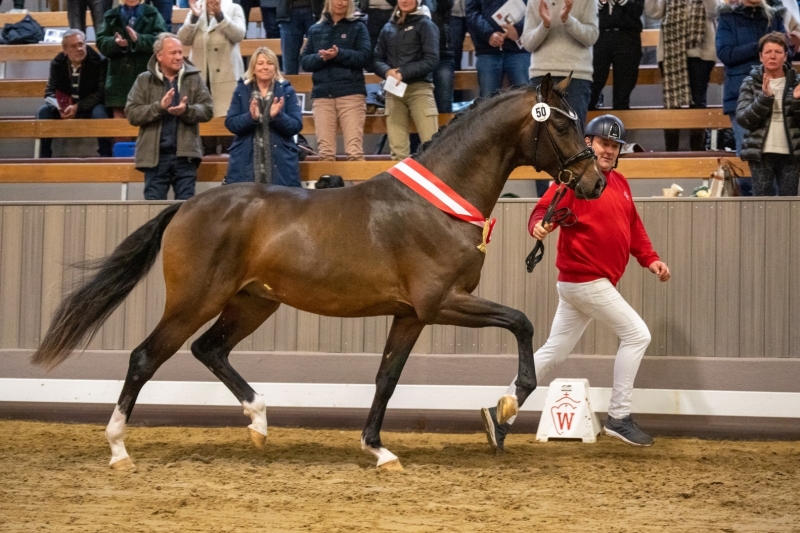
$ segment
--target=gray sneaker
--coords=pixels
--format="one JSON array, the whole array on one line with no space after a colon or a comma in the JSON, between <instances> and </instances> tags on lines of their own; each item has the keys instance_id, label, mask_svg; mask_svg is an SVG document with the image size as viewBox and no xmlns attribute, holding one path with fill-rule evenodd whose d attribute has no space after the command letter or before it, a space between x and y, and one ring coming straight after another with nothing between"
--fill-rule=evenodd
<instances>
[{"instance_id":1,"label":"gray sneaker","mask_svg":"<svg viewBox=\"0 0 800 533\"><path fill-rule=\"evenodd\" d=\"M504 449L504 441L507 434L510 429L510 425L508 423L500 425L497 421L496 412L496 407L481 408L481 414L483 421L487 440L490 446L495 450L497 454L503 453Z\"/></svg>"},{"instance_id":2,"label":"gray sneaker","mask_svg":"<svg viewBox=\"0 0 800 533\"><path fill-rule=\"evenodd\" d=\"M641 430L633 419L629 416L619 419L609 416L603 428L603 432L607 435L617 438L628 444L635 446L651 446L654 442L653 438L648 435Z\"/></svg>"}]
</instances>

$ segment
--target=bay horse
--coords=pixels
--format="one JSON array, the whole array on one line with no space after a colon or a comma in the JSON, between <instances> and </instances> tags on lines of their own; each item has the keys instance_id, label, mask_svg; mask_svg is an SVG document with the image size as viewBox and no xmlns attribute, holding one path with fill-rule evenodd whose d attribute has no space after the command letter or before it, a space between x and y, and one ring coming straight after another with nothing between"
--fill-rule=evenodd
<instances>
[{"instance_id":1,"label":"bay horse","mask_svg":"<svg viewBox=\"0 0 800 533\"><path fill-rule=\"evenodd\" d=\"M480 228L446 214L386 171L356 186L319 191L253 184L229 185L212 189L166 209L126 238L112 253L95 264L96 274L62 301L32 362L53 368L86 343L153 265L161 248L167 297L163 316L148 337L132 351L124 386L105 432L112 452L110 467L123 470L135 467L124 446L124 431L141 388L193 333L216 316L216 322L190 346L193 354L234 394L251 420L248 430L255 447L264 448L267 434L266 404L228 362L231 350L273 314L282 303L307 312L336 317L394 316L376 379L376 393L361 437L362 449L374 455L380 468L403 469L397 457L381 445L380 431L385 410L417 338L426 324L506 328L516 336L519 358L517 396L521 402L536 388L532 346L533 326L523 312L474 296L485 255L476 245L486 240ZM554 87L549 74L539 87L512 88L477 103L445 126L413 158L474 206L487 221L510 173L518 166L531 165L567 182L580 198L598 198L605 184L593 153L585 144L577 118L563 98L569 78ZM535 120L535 103L549 104L548 118Z\"/></svg>"}]
</instances>

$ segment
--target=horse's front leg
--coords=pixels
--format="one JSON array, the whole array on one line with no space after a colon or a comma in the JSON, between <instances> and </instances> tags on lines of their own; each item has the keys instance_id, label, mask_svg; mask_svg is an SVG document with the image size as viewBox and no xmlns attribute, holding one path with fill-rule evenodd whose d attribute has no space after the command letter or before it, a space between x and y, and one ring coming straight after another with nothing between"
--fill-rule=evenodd
<instances>
[{"instance_id":1,"label":"horse's front leg","mask_svg":"<svg viewBox=\"0 0 800 533\"><path fill-rule=\"evenodd\" d=\"M534 330L532 323L521 311L484 299L462 291L451 294L445 301L433 323L471 327L501 327L513 333L517 340L518 345L519 367L515 395L505 395L498 401L497 414L498 421L501 425L518 413L520 407L537 386L533 355L532 341Z\"/></svg>"},{"instance_id":2,"label":"horse's front leg","mask_svg":"<svg viewBox=\"0 0 800 533\"><path fill-rule=\"evenodd\" d=\"M362 450L372 453L377 459L377 467L389 470L402 470L402 466L396 456L381 445L380 431L388 402L394 391L403 369L406 361L424 326L416 317L403 317L395 316L388 336L379 370L376 376L376 392L374 398L361 439Z\"/></svg>"}]
</instances>

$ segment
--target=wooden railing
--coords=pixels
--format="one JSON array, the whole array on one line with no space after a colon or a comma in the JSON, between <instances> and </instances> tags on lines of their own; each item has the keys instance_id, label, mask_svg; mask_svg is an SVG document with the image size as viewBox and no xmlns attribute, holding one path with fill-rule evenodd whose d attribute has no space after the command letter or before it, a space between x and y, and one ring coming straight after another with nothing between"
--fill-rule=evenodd
<instances>
[{"instance_id":1,"label":"wooden railing","mask_svg":"<svg viewBox=\"0 0 800 533\"><path fill-rule=\"evenodd\" d=\"M60 120L37 120L32 118L19 120L0 120L0 138L52 138L75 137L116 137L137 136L138 128L132 126L124 119L82 119ZM679 109L673 110L646 108L613 111L621 119L628 130L704 128L718 129L730 127L730 121L718 107L703 109ZM224 127L224 117L217 117L206 123L200 124L200 133L204 136L228 136L232 134ZM380 134L386 132L385 115L368 115L365 122L364 133L369 134ZM315 134L313 116L303 115L303 134ZM439 119L440 126L446 124L455 116L451 114L440 114ZM588 113L589 120L607 111L599 110Z\"/></svg>"},{"instance_id":2,"label":"wooden railing","mask_svg":"<svg viewBox=\"0 0 800 533\"><path fill-rule=\"evenodd\" d=\"M0 183L126 183L143 181L143 174L135 169L131 158L94 158L90 159L22 160L15 159L0 161ZM695 157L677 157L673 154L661 153L643 157L621 157L618 168L628 179L706 179L718 166L717 156L705 154ZM349 181L360 181L368 179L390 168L395 163L387 159L355 162L349 161L324 162L320 161L305 161L300 163L301 181L315 180L326 173L340 175ZM228 162L225 156L213 156L204 158L198 169L198 181L221 182L227 171ZM536 172L531 166L517 168L510 176L510 180L551 179L548 175ZM749 167L731 154L720 154L728 157L749 176Z\"/></svg>"}]
</instances>

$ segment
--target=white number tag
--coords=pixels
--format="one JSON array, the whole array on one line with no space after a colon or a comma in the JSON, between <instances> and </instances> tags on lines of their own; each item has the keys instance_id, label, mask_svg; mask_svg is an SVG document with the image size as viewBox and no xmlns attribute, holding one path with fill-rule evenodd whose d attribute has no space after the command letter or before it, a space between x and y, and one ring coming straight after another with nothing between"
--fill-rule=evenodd
<instances>
[{"instance_id":1,"label":"white number tag","mask_svg":"<svg viewBox=\"0 0 800 533\"><path fill-rule=\"evenodd\" d=\"M532 110L532 115L534 119L538 122L544 122L549 118L550 114L550 108L548 104L540 102L540 103L535 104Z\"/></svg>"}]
</instances>

